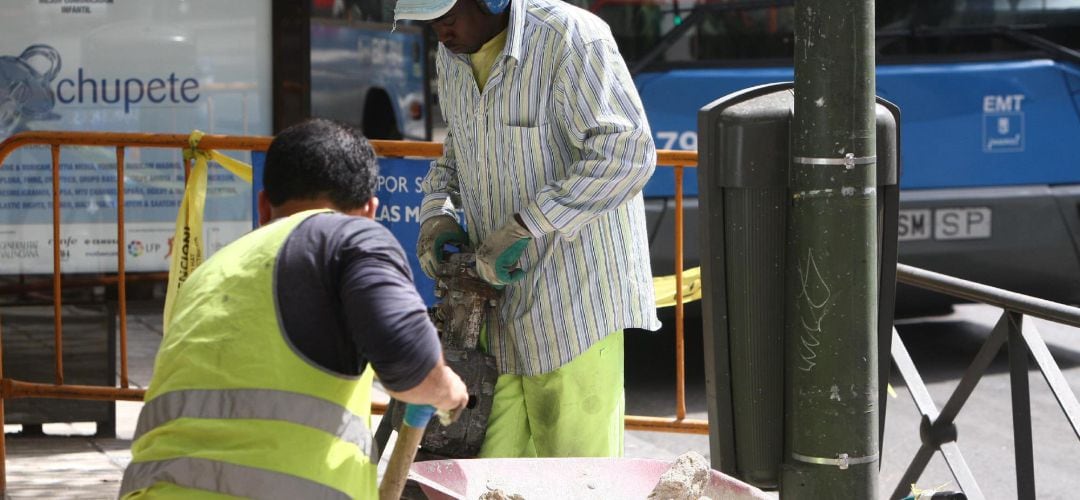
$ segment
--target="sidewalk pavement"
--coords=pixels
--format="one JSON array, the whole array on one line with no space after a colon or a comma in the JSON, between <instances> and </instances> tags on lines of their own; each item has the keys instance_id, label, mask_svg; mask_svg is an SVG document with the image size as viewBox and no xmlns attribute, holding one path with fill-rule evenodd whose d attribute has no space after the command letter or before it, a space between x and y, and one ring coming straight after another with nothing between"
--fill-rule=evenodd
<instances>
[{"instance_id":1,"label":"sidewalk pavement","mask_svg":"<svg viewBox=\"0 0 1080 500\"><path fill-rule=\"evenodd\" d=\"M3 498L99 499L116 498L124 469L131 459L130 448L132 437L142 402L116 402L116 438L95 437L95 423L56 423L43 425L45 436L23 436L19 425L5 425L6 443L6 472L7 488ZM162 301L129 302L127 325L130 387L146 389L151 377L154 359L161 337ZM679 454L655 445L655 436L643 440L640 432L626 432L626 457L673 459ZM376 390L373 399L384 402L389 400L384 393ZM379 467L380 478L390 454L385 452ZM373 416L373 428L377 428L380 416ZM386 450L392 449L395 440L392 436ZM682 436L670 435L675 440Z\"/></svg>"}]
</instances>

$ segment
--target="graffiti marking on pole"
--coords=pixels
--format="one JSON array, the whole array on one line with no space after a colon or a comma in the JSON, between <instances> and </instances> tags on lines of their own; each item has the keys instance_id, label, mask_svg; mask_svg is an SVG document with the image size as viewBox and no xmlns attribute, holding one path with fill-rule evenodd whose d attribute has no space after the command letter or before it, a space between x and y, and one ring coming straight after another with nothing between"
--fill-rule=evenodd
<instances>
[{"instance_id":1,"label":"graffiti marking on pole","mask_svg":"<svg viewBox=\"0 0 1080 500\"><path fill-rule=\"evenodd\" d=\"M810 372L816 365L816 349L821 345L822 322L827 313L831 291L828 285L824 280L819 270L812 249L809 249L805 267L800 263L799 274L801 287L798 299L805 298L805 307L800 309L802 313L800 319L804 332L800 337L799 355L803 362L798 368L803 371Z\"/></svg>"}]
</instances>

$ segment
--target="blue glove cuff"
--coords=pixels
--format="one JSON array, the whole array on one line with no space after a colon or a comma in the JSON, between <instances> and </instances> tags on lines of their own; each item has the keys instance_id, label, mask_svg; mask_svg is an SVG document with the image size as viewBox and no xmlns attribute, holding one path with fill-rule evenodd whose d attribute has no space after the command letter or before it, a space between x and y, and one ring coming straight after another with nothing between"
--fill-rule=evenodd
<instances>
[{"instance_id":1,"label":"blue glove cuff","mask_svg":"<svg viewBox=\"0 0 1080 500\"><path fill-rule=\"evenodd\" d=\"M429 405L406 404L405 412L403 420L406 425L416 428L422 428L426 427L429 421L436 410L433 406Z\"/></svg>"}]
</instances>

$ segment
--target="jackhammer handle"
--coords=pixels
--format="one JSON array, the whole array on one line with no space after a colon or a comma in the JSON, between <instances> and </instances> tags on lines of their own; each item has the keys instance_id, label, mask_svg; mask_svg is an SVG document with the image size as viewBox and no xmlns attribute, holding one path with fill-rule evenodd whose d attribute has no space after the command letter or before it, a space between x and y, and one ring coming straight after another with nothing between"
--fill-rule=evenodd
<instances>
[{"instance_id":1,"label":"jackhammer handle","mask_svg":"<svg viewBox=\"0 0 1080 500\"><path fill-rule=\"evenodd\" d=\"M379 488L379 500L399 500L407 480L408 473L424 434L428 421L435 412L435 408L429 405L421 405L407 404L396 442Z\"/></svg>"}]
</instances>

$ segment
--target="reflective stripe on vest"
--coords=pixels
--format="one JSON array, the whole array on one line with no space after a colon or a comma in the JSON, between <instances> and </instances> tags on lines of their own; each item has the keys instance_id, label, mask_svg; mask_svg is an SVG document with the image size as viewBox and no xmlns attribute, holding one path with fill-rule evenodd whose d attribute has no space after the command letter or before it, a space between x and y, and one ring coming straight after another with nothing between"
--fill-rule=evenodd
<instances>
[{"instance_id":1,"label":"reflective stripe on vest","mask_svg":"<svg viewBox=\"0 0 1080 500\"><path fill-rule=\"evenodd\" d=\"M158 482L167 482L183 487L217 492L246 498L333 499L350 499L349 495L322 484L302 478L272 471L212 460L188 457L159 461L132 463L127 467L131 472L125 475L120 491L129 492L149 487Z\"/></svg>"},{"instance_id":2,"label":"reflective stripe on vest","mask_svg":"<svg viewBox=\"0 0 1080 500\"><path fill-rule=\"evenodd\" d=\"M285 421L318 429L357 446L371 461L375 463L371 434L362 417L350 413L340 405L304 394L264 389L229 389L225 390L181 390L163 394L145 404L140 414L133 441L138 439L145 433L174 419L186 417L216 419L260 419Z\"/></svg>"}]
</instances>

